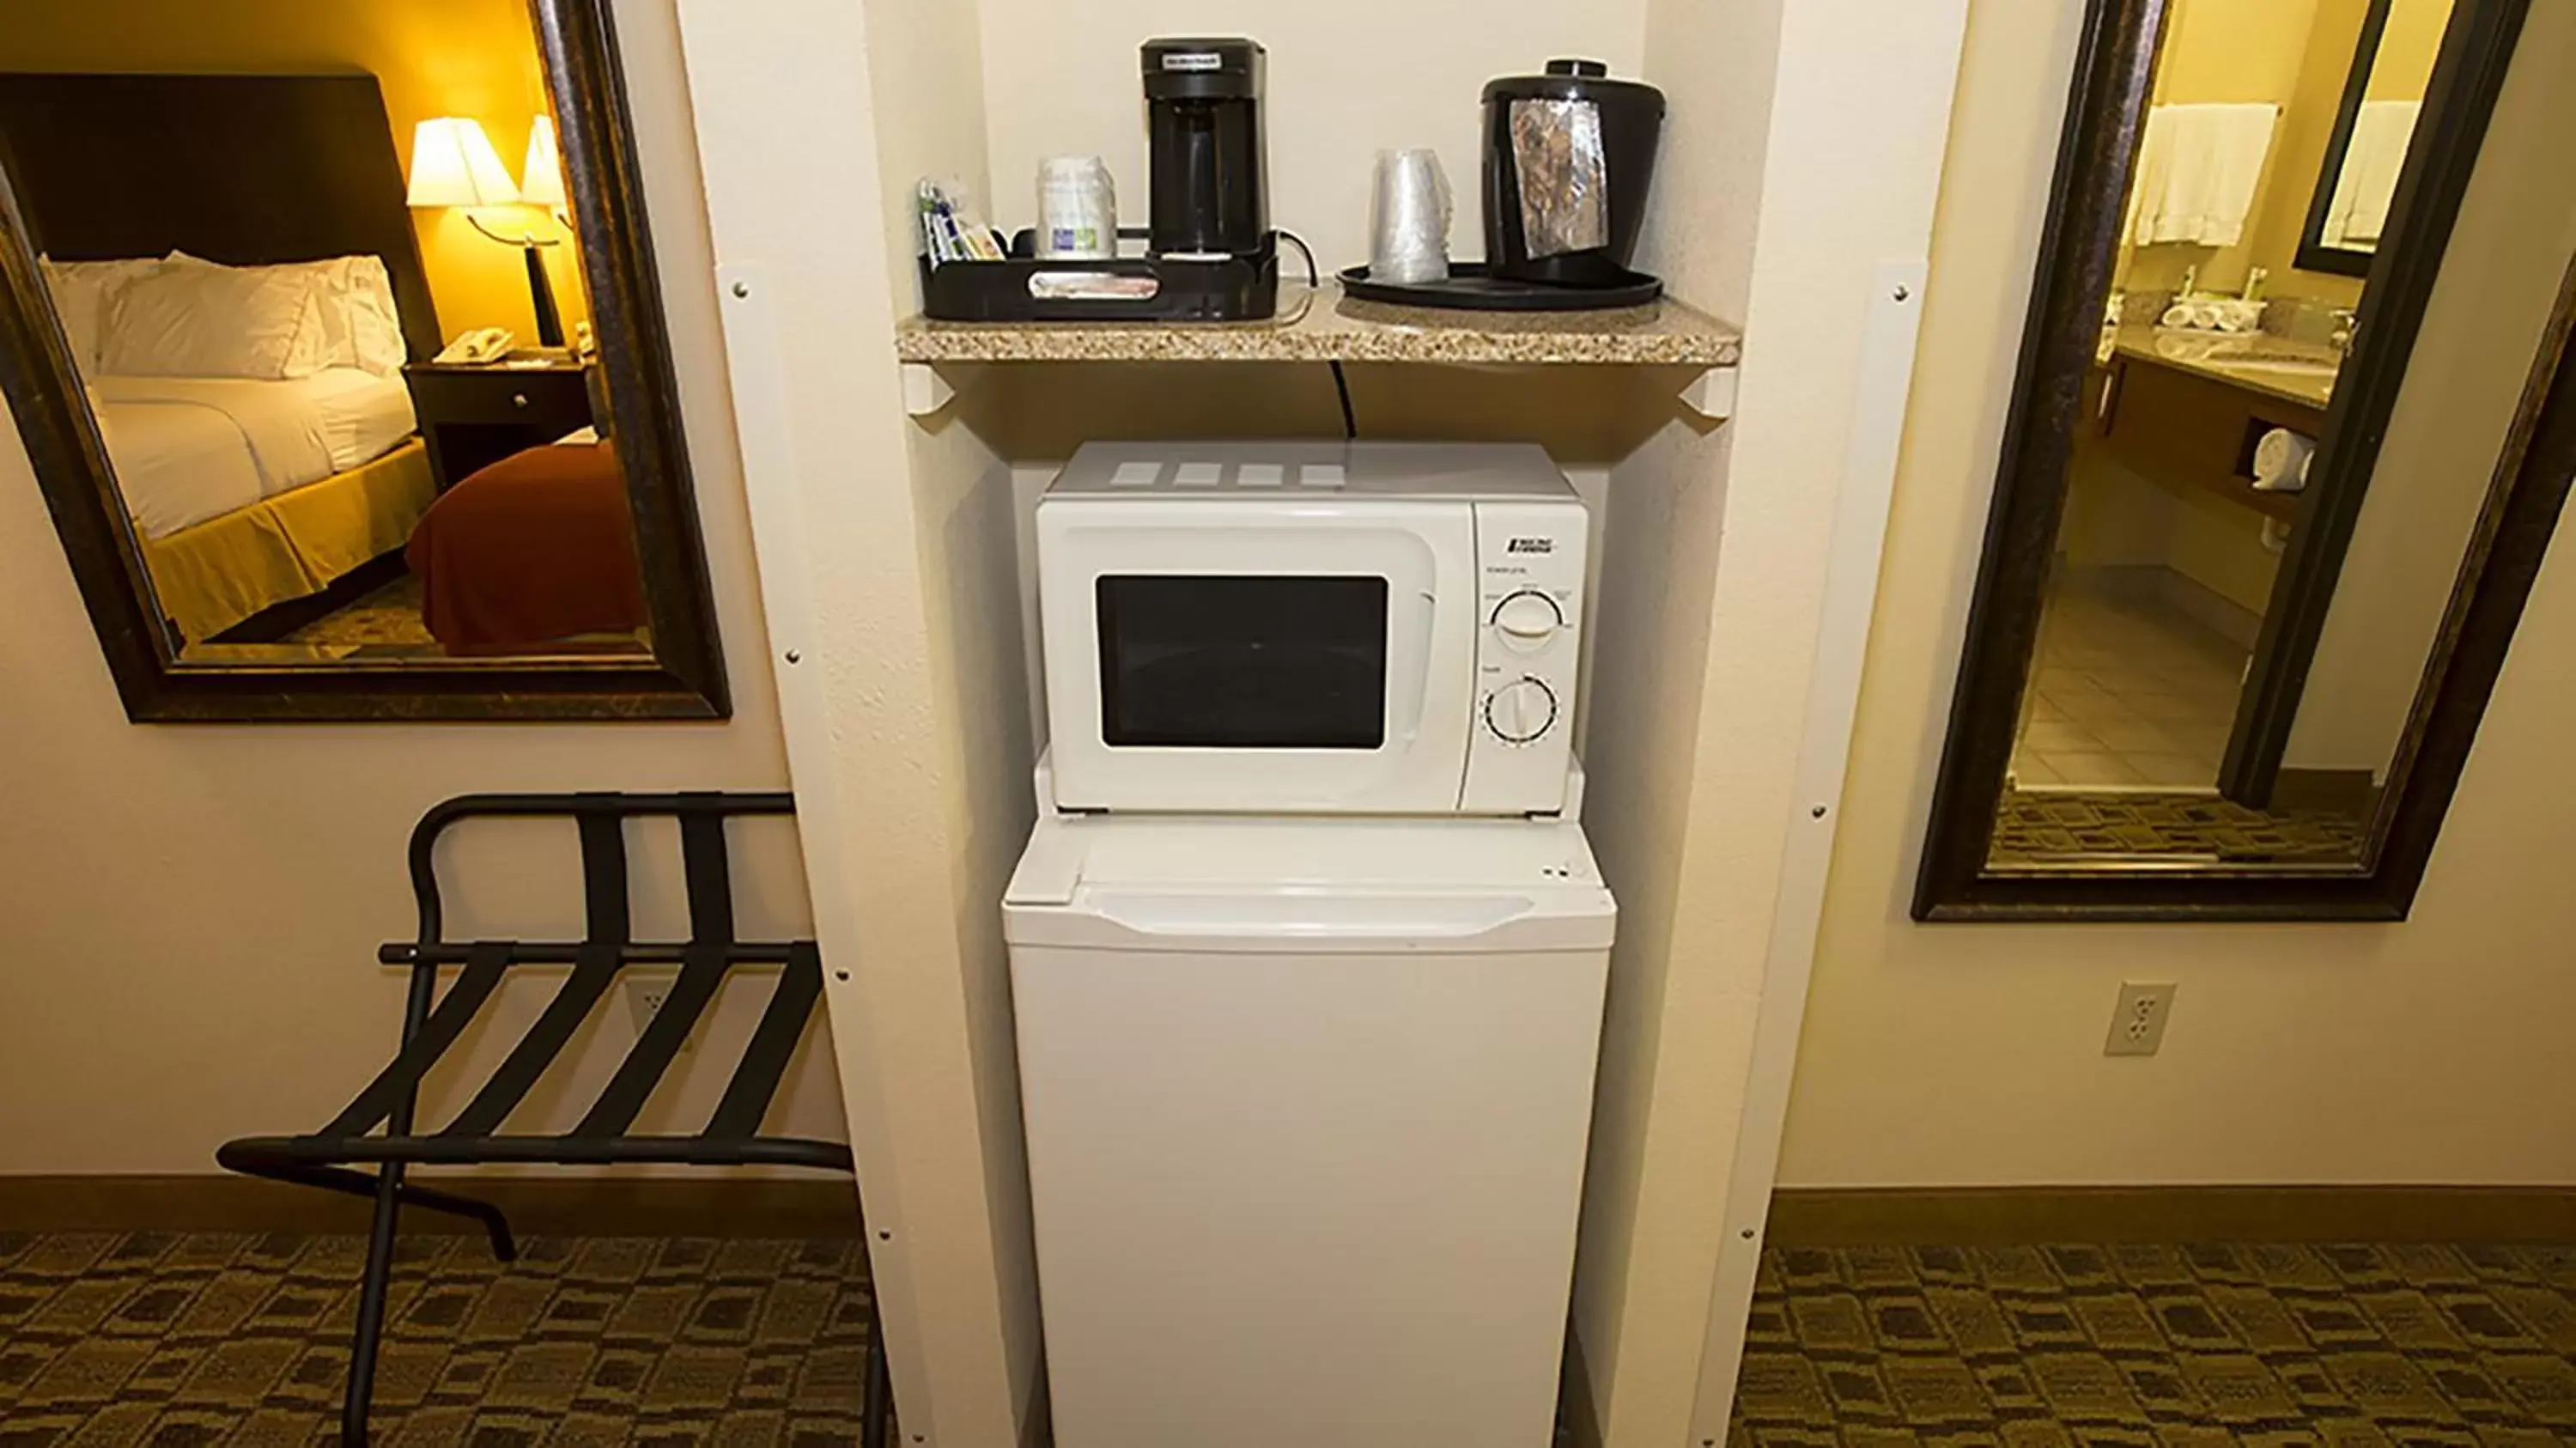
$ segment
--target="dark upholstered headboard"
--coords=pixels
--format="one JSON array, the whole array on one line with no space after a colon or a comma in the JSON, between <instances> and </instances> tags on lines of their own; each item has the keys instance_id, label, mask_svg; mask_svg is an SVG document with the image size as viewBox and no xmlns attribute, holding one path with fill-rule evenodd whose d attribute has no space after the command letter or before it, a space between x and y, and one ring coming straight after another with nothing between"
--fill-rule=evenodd
<instances>
[{"instance_id":1,"label":"dark upholstered headboard","mask_svg":"<svg viewBox=\"0 0 2576 1448\"><path fill-rule=\"evenodd\" d=\"M439 350L440 332L406 198L402 167L377 81L367 74L289 76L0 73L0 157L15 182L21 213L37 249L61 261L162 255L174 249L230 265L289 262L355 254L378 255L388 268L411 357L423 360Z\"/></svg>"}]
</instances>

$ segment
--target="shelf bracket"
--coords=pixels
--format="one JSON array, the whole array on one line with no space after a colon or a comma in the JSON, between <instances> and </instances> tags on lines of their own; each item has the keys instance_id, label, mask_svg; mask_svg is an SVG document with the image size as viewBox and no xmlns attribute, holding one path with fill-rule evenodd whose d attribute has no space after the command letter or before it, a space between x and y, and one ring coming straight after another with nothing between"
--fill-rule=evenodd
<instances>
[{"instance_id":1,"label":"shelf bracket","mask_svg":"<svg viewBox=\"0 0 2576 1448\"><path fill-rule=\"evenodd\" d=\"M905 362L900 365L905 410L909 416L924 417L937 413L955 397L957 390L928 363Z\"/></svg>"},{"instance_id":2,"label":"shelf bracket","mask_svg":"<svg viewBox=\"0 0 2576 1448\"><path fill-rule=\"evenodd\" d=\"M1713 421L1723 421L1731 417L1736 405L1739 370L1734 364L1709 368L1695 375L1679 394L1682 405Z\"/></svg>"}]
</instances>

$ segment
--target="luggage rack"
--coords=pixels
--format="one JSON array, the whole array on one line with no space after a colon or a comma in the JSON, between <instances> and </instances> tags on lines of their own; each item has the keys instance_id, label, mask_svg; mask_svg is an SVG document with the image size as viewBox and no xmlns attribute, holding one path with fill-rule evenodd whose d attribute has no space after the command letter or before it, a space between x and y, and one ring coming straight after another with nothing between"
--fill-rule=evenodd
<instances>
[{"instance_id":1,"label":"luggage rack","mask_svg":"<svg viewBox=\"0 0 2576 1448\"><path fill-rule=\"evenodd\" d=\"M465 1164L784 1166L853 1172L848 1145L809 1138L761 1135L760 1128L821 995L820 951L811 940L743 941L736 935L725 824L735 816L792 816L789 793L469 794L432 806L412 832L407 860L418 913L417 939L380 946L380 963L411 968L401 1050L337 1117L315 1133L234 1139L216 1152L219 1165L239 1173L370 1198L375 1203L343 1414L344 1443L364 1443L399 1209L408 1205L470 1218L483 1226L497 1259L518 1255L505 1215L489 1202L404 1180L407 1166ZM447 940L434 854L441 834L461 820L485 817L570 817L578 826L585 900L585 937L579 941ZM584 1117L561 1134L505 1134L504 1123L629 966L678 966L671 991ZM738 966L778 966L778 983L713 1114L694 1134L633 1134L634 1120L679 1053L729 971ZM414 1119L419 1087L516 966L572 966L552 1001L462 1110L438 1131L419 1130ZM677 818L691 933L687 941L637 941L632 930L624 823L637 816ZM874 1448L887 1442L890 1386L881 1328L871 1299L862 1443ZM438 972L461 967L451 987L437 992Z\"/></svg>"}]
</instances>

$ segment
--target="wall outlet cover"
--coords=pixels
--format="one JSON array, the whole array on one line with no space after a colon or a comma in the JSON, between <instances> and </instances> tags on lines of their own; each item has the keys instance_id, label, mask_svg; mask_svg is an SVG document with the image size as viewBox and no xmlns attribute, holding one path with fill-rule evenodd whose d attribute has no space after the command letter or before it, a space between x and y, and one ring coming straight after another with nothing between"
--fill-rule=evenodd
<instances>
[{"instance_id":1,"label":"wall outlet cover","mask_svg":"<svg viewBox=\"0 0 2576 1448\"><path fill-rule=\"evenodd\" d=\"M2156 1054L2161 1044L2177 989L2175 983L2122 983L2103 1053L2112 1056L2146 1056Z\"/></svg>"}]
</instances>

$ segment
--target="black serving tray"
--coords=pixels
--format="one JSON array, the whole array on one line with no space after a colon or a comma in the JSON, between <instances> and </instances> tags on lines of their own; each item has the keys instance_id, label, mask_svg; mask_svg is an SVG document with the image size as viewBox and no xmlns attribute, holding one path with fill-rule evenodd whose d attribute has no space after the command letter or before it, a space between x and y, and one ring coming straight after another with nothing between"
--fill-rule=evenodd
<instances>
[{"instance_id":1,"label":"black serving tray","mask_svg":"<svg viewBox=\"0 0 2576 1448\"><path fill-rule=\"evenodd\" d=\"M918 258L925 318L970 322L1161 322L1258 320L1276 315L1278 268L1275 240L1266 236L1257 253L1207 262L1137 257L1072 261L1038 260L1029 255L1033 234L1025 229L1012 239L1012 257L998 261L953 261L933 267L927 257ZM1149 298L1038 296L1031 292L1044 278L1086 275L1153 279L1158 287Z\"/></svg>"},{"instance_id":2,"label":"black serving tray","mask_svg":"<svg viewBox=\"0 0 2576 1448\"><path fill-rule=\"evenodd\" d=\"M1338 275L1346 294L1357 299L1420 307L1471 310L1528 312L1604 310L1648 305L1661 297L1662 283L1657 277L1631 272L1618 286L1576 287L1544 284L1491 276L1484 262L1453 262L1445 280L1412 284L1370 280L1366 265L1343 269Z\"/></svg>"}]
</instances>

